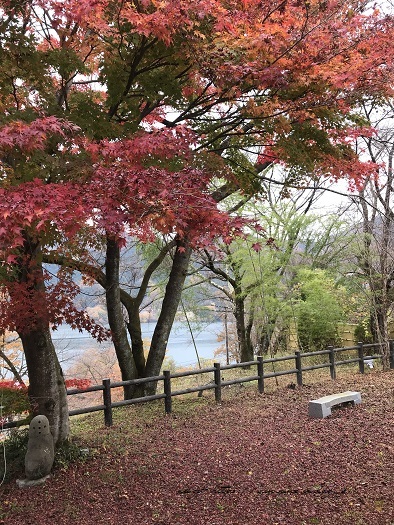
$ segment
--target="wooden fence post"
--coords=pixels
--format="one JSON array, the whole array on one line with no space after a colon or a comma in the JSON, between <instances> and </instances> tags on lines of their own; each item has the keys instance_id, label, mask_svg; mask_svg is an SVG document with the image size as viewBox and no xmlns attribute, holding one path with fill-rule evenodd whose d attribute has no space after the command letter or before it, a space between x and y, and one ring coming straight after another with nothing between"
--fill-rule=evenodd
<instances>
[{"instance_id":1,"label":"wooden fence post","mask_svg":"<svg viewBox=\"0 0 394 525\"><path fill-rule=\"evenodd\" d=\"M390 354L389 359L389 363L390 369L394 369L394 340L390 340L389 342Z\"/></svg>"},{"instance_id":2,"label":"wooden fence post","mask_svg":"<svg viewBox=\"0 0 394 525\"><path fill-rule=\"evenodd\" d=\"M215 401L219 403L221 402L221 368L220 363L214 363L214 372L215 392Z\"/></svg>"},{"instance_id":3,"label":"wooden fence post","mask_svg":"<svg viewBox=\"0 0 394 525\"><path fill-rule=\"evenodd\" d=\"M106 378L108 379L103 379L102 382L104 388L103 393L103 403L105 407L104 410L104 414L105 426L110 427L108 426L112 426L113 422L112 415L112 403L111 396L110 379Z\"/></svg>"},{"instance_id":4,"label":"wooden fence post","mask_svg":"<svg viewBox=\"0 0 394 525\"><path fill-rule=\"evenodd\" d=\"M264 393L264 369L263 356L257 356L257 363L258 383L258 387L259 393Z\"/></svg>"},{"instance_id":5,"label":"wooden fence post","mask_svg":"<svg viewBox=\"0 0 394 525\"><path fill-rule=\"evenodd\" d=\"M297 369L297 384L298 386L302 386L303 382L302 377L302 364L301 353L300 351L296 351L295 354L295 365Z\"/></svg>"},{"instance_id":6,"label":"wooden fence post","mask_svg":"<svg viewBox=\"0 0 394 525\"><path fill-rule=\"evenodd\" d=\"M331 379L334 380L336 379L336 375L335 358L335 354L333 345L328 347L329 353L330 371Z\"/></svg>"},{"instance_id":7,"label":"wooden fence post","mask_svg":"<svg viewBox=\"0 0 394 525\"><path fill-rule=\"evenodd\" d=\"M364 355L363 342L358 342L358 350L359 368L359 372L362 374L364 374L365 370L364 361Z\"/></svg>"},{"instance_id":8,"label":"wooden fence post","mask_svg":"<svg viewBox=\"0 0 394 525\"><path fill-rule=\"evenodd\" d=\"M172 406L171 385L171 375L170 371L163 371L164 379L164 383L165 405L165 410L166 414L170 414L172 411Z\"/></svg>"}]
</instances>

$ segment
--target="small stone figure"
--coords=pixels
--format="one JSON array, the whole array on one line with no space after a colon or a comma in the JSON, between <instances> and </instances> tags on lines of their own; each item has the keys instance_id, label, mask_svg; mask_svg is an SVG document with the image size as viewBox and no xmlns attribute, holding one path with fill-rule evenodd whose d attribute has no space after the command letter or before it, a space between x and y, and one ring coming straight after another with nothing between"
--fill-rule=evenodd
<instances>
[{"instance_id":1,"label":"small stone figure","mask_svg":"<svg viewBox=\"0 0 394 525\"><path fill-rule=\"evenodd\" d=\"M27 480L38 480L47 476L48 476L52 468L54 460L54 443L52 435L50 431L49 422L46 416L42 415L38 415L33 418L29 427L29 435L27 452L25 458L25 473Z\"/></svg>"}]
</instances>

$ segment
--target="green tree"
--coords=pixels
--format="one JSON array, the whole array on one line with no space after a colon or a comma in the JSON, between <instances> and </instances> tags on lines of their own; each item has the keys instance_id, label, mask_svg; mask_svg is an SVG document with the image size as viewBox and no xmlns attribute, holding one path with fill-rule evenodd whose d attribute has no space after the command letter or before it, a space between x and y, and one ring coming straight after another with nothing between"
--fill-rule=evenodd
<instances>
[{"instance_id":1,"label":"green tree","mask_svg":"<svg viewBox=\"0 0 394 525\"><path fill-rule=\"evenodd\" d=\"M312 351L324 349L331 345L335 345L339 343L339 324L346 319L346 311L344 307L346 295L346 290L342 287L337 285L325 270L319 270L301 269L298 273L298 280L299 300L296 306L298 338L301 347L303 351Z\"/></svg>"}]
</instances>

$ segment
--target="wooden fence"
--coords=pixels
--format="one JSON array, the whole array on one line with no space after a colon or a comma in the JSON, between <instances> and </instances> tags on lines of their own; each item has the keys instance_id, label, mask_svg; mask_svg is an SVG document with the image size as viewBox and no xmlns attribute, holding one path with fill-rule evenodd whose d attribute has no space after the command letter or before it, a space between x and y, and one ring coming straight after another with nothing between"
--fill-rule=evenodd
<instances>
[{"instance_id":1,"label":"wooden fence","mask_svg":"<svg viewBox=\"0 0 394 525\"><path fill-rule=\"evenodd\" d=\"M106 426L112 426L113 409L117 407L163 399L165 412L172 413L172 397L208 390L214 390L216 402L221 402L222 388L226 386L256 381L259 393L264 393L266 379L287 375L295 375L298 387L303 385L303 372L325 368L329 368L331 379L336 379L336 368L341 365L358 363L359 373L364 373L365 361L381 359L382 355L366 355L367 351L373 348L378 348L380 344L364 344L360 342L357 346L338 348L330 347L326 350L304 353L297 351L292 355L265 359L259 356L253 361L227 365L223 366L219 363L215 363L212 367L189 371L172 373L165 370L162 375L126 381L112 382L108 379L103 379L102 384L80 389L67 389L67 395L85 394L89 392L102 391L102 404L95 406L71 410L69 412L70 416L78 415L100 411L104 411L104 421ZM132 385L143 385L163 382L163 392L132 399L112 402L111 395L111 389ZM199 375L203 374L213 374L212 380L205 384L180 390L172 390L172 379ZM222 371L240 368L251 370L255 366L255 372L248 376L225 381L222 377ZM280 362L290 362L289 369L266 373L266 365ZM302 366L303 359L310 358L316 356L328 356L327 362L306 366ZM394 341L390 341L390 368L394 370ZM3 425L4 429L19 426L22 422L10 422ZM344 359L337 359L345 352L354 353L355 357Z\"/></svg>"}]
</instances>

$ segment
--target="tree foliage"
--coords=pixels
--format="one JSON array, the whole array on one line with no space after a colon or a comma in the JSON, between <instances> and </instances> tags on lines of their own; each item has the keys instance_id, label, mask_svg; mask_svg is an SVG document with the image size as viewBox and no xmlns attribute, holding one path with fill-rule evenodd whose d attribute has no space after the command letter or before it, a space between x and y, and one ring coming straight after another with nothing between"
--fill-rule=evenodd
<instances>
[{"instance_id":1,"label":"tree foliage","mask_svg":"<svg viewBox=\"0 0 394 525\"><path fill-rule=\"evenodd\" d=\"M299 283L298 287L299 295L299 300L296 308L298 340L303 351L312 351L325 349L330 345L337 346L339 342L338 325L344 321L346 313L344 307L345 290L335 284L335 283L324 270L310 270L304 269L299 272Z\"/></svg>"},{"instance_id":2,"label":"tree foliage","mask_svg":"<svg viewBox=\"0 0 394 525\"><path fill-rule=\"evenodd\" d=\"M356 186L364 176L376 173L374 162L359 162L348 140L368 131L352 110L365 97L389 94L393 63L391 17L358 1L263 2L255 0L183 0L124 2L116 0L38 0L15 2L1 0L0 44L2 57L0 68L0 187L1 329L15 329L21 334L29 368L30 394L43 385L61 385L48 402L55 412L65 403L64 386L49 337L49 323L67 323L90 331L100 340L106 333L72 302L77 290L72 280L73 266L59 272L56 283L42 263L49 250L64 261L76 256L80 264L89 263L89 248L106 241L120 247L129 234L147 242L157 231L178 236L178 253L185 252L183 266L192 246L208 246L219 233L227 243L242 229L243 223L229 218L216 203L236 190L257 191L260 172L274 161L293 167L288 182L300 184L306 173L318 177L348 177ZM117 290L110 299L120 302ZM40 369L46 369L45 377L38 378ZM117 287L115 270L111 283ZM36 400L45 394L36 391ZM59 434L67 435L66 425Z\"/></svg>"}]
</instances>

